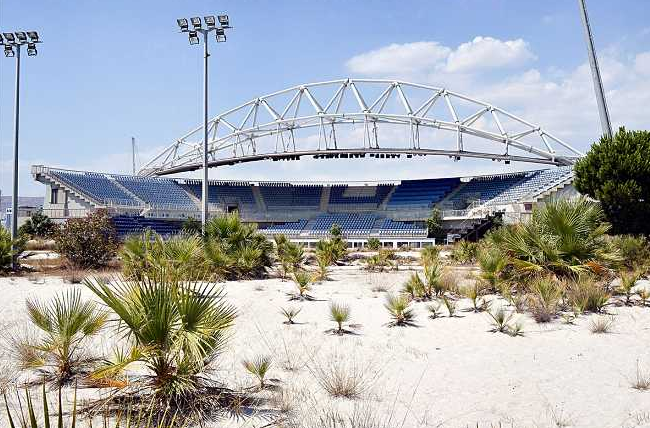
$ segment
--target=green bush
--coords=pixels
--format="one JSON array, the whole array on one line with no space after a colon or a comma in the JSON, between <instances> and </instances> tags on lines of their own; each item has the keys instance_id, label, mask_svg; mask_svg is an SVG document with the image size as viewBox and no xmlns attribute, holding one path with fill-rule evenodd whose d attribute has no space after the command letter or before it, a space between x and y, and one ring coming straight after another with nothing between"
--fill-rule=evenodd
<instances>
[{"instance_id":1,"label":"green bush","mask_svg":"<svg viewBox=\"0 0 650 428\"><path fill-rule=\"evenodd\" d=\"M12 251L12 243L11 236L9 231L0 226L0 271L8 271L11 267L13 256L17 253L14 251Z\"/></svg>"},{"instance_id":2,"label":"green bush","mask_svg":"<svg viewBox=\"0 0 650 428\"><path fill-rule=\"evenodd\" d=\"M56 251L63 256L76 267L83 268L94 268L104 266L115 257L118 247L118 242L115 229L106 211L100 210L89 214L83 218L75 218L67 220L56 235Z\"/></svg>"},{"instance_id":3,"label":"green bush","mask_svg":"<svg viewBox=\"0 0 650 428\"><path fill-rule=\"evenodd\" d=\"M475 261L478 253L478 243L462 240L456 243L455 243L452 249L451 258L455 261L459 263L471 263Z\"/></svg>"},{"instance_id":4,"label":"green bush","mask_svg":"<svg viewBox=\"0 0 650 428\"><path fill-rule=\"evenodd\" d=\"M645 236L622 235L618 235L611 238L611 243L614 248L618 250L624 265L629 268L646 267L650 265L650 244Z\"/></svg>"},{"instance_id":5,"label":"green bush","mask_svg":"<svg viewBox=\"0 0 650 428\"><path fill-rule=\"evenodd\" d=\"M47 215L45 215L41 209L33 213L19 229L18 231L19 235L30 239L41 238L50 238L56 235L58 227Z\"/></svg>"},{"instance_id":6,"label":"green bush","mask_svg":"<svg viewBox=\"0 0 650 428\"><path fill-rule=\"evenodd\" d=\"M368 238L366 245L366 249L367 248L370 250L375 251L379 250L381 247L381 241L377 238Z\"/></svg>"},{"instance_id":7,"label":"green bush","mask_svg":"<svg viewBox=\"0 0 650 428\"><path fill-rule=\"evenodd\" d=\"M202 235L202 225L200 221L192 217L189 217L183 222L182 227L182 232L187 234Z\"/></svg>"}]
</instances>

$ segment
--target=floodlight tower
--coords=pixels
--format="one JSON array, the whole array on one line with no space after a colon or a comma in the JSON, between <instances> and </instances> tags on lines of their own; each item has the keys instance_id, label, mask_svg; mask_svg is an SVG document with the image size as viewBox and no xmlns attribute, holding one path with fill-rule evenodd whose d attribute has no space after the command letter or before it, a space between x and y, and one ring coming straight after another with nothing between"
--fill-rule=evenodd
<instances>
[{"instance_id":1,"label":"floodlight tower","mask_svg":"<svg viewBox=\"0 0 650 428\"><path fill-rule=\"evenodd\" d=\"M13 182L11 224L12 252L15 250L14 241L18 235L18 181L19 133L20 81L21 47L26 45L28 56L37 56L37 44L41 42L37 31L17 31L15 32L5 32L0 35L0 44L4 46L4 51L5 57L11 58L16 57L15 88L14 137ZM15 255L12 259L12 268L15 268L16 262Z\"/></svg>"},{"instance_id":2,"label":"floodlight tower","mask_svg":"<svg viewBox=\"0 0 650 428\"><path fill-rule=\"evenodd\" d=\"M176 19L181 32L188 33L189 41L190 45L194 45L199 44L199 34L203 34L204 44L204 55L203 116L203 168L201 224L204 231L208 218L208 110L208 60L210 55L208 46L209 34L214 31L217 43L226 42L226 37L225 30L230 28L228 15L220 15L216 18L210 15L204 17L202 22L201 17L195 17L189 18L192 26L190 30L188 20L184 18Z\"/></svg>"}]
</instances>

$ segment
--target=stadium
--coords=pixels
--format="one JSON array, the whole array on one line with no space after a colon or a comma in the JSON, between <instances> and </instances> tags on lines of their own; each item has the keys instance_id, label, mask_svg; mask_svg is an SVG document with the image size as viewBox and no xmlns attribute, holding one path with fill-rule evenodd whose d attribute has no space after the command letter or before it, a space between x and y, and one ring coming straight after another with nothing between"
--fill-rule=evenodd
<instances>
[{"instance_id":1,"label":"stadium","mask_svg":"<svg viewBox=\"0 0 650 428\"><path fill-rule=\"evenodd\" d=\"M254 223L268 236L284 234L294 241L310 246L326 235L334 224L338 224L351 247L363 247L369 238L377 238L387 247L420 247L435 244L437 240L429 235L425 222L437 208L442 216L445 241L480 238L495 221L516 222L526 218L537 204L551 198L570 198L578 195L572 185L572 165L581 153L539 126L488 103L442 88L397 81L344 79L301 85L257 98L216 116L208 124L208 165L227 177L227 167L238 163L272 161L296 161L304 157L334 161L338 159L381 160L401 158L405 162L420 156L441 156L457 162L470 158L492 162L536 164L547 168L497 174L410 180L305 182L300 180L282 182L210 180L208 194L209 216L237 211L243 221ZM109 211L120 237L150 228L164 236L177 233L187 218L201 218L202 181L193 177L168 177L201 169L203 128L199 127L176 141L144 166L136 176L90 171L75 171L38 165L31 166L33 178L45 186L44 213L57 221L84 216L93 210L104 209ZM393 138L397 132L408 134L407 138Z\"/></svg>"}]
</instances>

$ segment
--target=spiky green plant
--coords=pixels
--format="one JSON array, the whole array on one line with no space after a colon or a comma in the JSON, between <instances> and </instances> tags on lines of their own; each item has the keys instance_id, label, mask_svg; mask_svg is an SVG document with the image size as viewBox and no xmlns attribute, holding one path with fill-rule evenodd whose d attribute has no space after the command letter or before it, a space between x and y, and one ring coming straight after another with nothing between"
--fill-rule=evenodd
<instances>
[{"instance_id":1,"label":"spiky green plant","mask_svg":"<svg viewBox=\"0 0 650 428\"><path fill-rule=\"evenodd\" d=\"M434 301L426 306L427 309L430 314L430 318L435 319L439 317L440 316L440 312L441 304L439 301Z\"/></svg>"},{"instance_id":2,"label":"spiky green plant","mask_svg":"<svg viewBox=\"0 0 650 428\"><path fill-rule=\"evenodd\" d=\"M316 258L317 262L318 269L316 273L316 280L320 282L329 280L329 263L328 259L321 254L317 254Z\"/></svg>"},{"instance_id":3,"label":"spiky green plant","mask_svg":"<svg viewBox=\"0 0 650 428\"><path fill-rule=\"evenodd\" d=\"M619 272L621 278L621 282L619 286L616 291L621 294L625 296L625 304L629 306L631 303L631 298L634 293L633 289L636 283L639 279L641 275L639 271L634 271L628 272L623 270Z\"/></svg>"},{"instance_id":4,"label":"spiky green plant","mask_svg":"<svg viewBox=\"0 0 650 428\"><path fill-rule=\"evenodd\" d=\"M585 198L568 200L552 200L533 210L531 219L525 223L503 227L490 235L489 240L509 256L509 260L518 275L524 276L548 273L557 275L575 277L586 272L603 273L605 268L621 262L620 252L607 242L606 234L610 229L610 225L604 222L604 215L601 207L596 203Z\"/></svg>"},{"instance_id":5,"label":"spiky green plant","mask_svg":"<svg viewBox=\"0 0 650 428\"><path fill-rule=\"evenodd\" d=\"M566 289L566 297L567 303L579 313L587 311L596 312L602 312L605 307L609 302L611 296L604 286L597 281L590 275L580 275L577 279L568 281Z\"/></svg>"},{"instance_id":6,"label":"spiky green plant","mask_svg":"<svg viewBox=\"0 0 650 428\"><path fill-rule=\"evenodd\" d=\"M306 271L302 270L294 272L293 279L295 284L297 288L298 294L294 298L302 300L309 300L313 298L308 293L311 289L312 277L310 273Z\"/></svg>"},{"instance_id":7,"label":"spiky green plant","mask_svg":"<svg viewBox=\"0 0 650 428\"><path fill-rule=\"evenodd\" d=\"M535 320L540 323L550 322L556 315L558 311L558 305L563 295L563 289L558 281L550 277L535 278L530 285L530 291L531 293L529 305Z\"/></svg>"},{"instance_id":8,"label":"spiky green plant","mask_svg":"<svg viewBox=\"0 0 650 428\"><path fill-rule=\"evenodd\" d=\"M381 247L381 242L378 238L372 237L367 240L366 246L369 250L376 251L380 249Z\"/></svg>"},{"instance_id":9,"label":"spiky green plant","mask_svg":"<svg viewBox=\"0 0 650 428\"><path fill-rule=\"evenodd\" d=\"M335 302L331 302L329 307L330 315L330 319L337 324L337 328L336 333L340 335L344 333L343 324L349 322L351 314L351 310L349 306L344 304Z\"/></svg>"},{"instance_id":10,"label":"spiky green plant","mask_svg":"<svg viewBox=\"0 0 650 428\"><path fill-rule=\"evenodd\" d=\"M482 296L484 291L482 285L477 282L462 289L463 295L471 300L474 312L481 312L485 310L488 305L486 301Z\"/></svg>"},{"instance_id":11,"label":"spiky green plant","mask_svg":"<svg viewBox=\"0 0 650 428\"><path fill-rule=\"evenodd\" d=\"M481 272L479 276L483 283L490 291L494 292L500 289L501 282L501 275L507 264L507 258L505 254L497 248L493 247L487 247L481 249L478 253L478 261Z\"/></svg>"},{"instance_id":12,"label":"spiky green plant","mask_svg":"<svg viewBox=\"0 0 650 428\"><path fill-rule=\"evenodd\" d=\"M227 343L227 334L236 317L236 309L225 301L223 290L211 282L193 282L183 281L163 268L149 274L140 281L115 277L110 282L100 277L85 281L86 286L115 314L114 320L119 334L128 339L130 350L117 354L116 361L110 362L95 372L94 376L99 379L115 379L134 362L142 363L147 373L141 376L131 375L131 380L151 389L159 397L172 405L181 406L191 402L202 388L210 383L204 376Z\"/></svg>"},{"instance_id":13,"label":"spiky green plant","mask_svg":"<svg viewBox=\"0 0 650 428\"><path fill-rule=\"evenodd\" d=\"M287 320L283 323L291 325L295 323L294 318L301 312L302 308L292 307L288 307L290 308L281 308L281 313L285 316Z\"/></svg>"},{"instance_id":14,"label":"spiky green plant","mask_svg":"<svg viewBox=\"0 0 650 428\"><path fill-rule=\"evenodd\" d=\"M423 282L421 278L417 272L413 272L410 276L408 280L403 284L402 292L408 295L413 299L417 298L425 287Z\"/></svg>"},{"instance_id":15,"label":"spiky green plant","mask_svg":"<svg viewBox=\"0 0 650 428\"><path fill-rule=\"evenodd\" d=\"M425 282L424 280L423 298L430 299L436 296L442 296L447 291L448 291L445 285L446 283L443 279L443 265L436 259L429 262L426 266L424 270Z\"/></svg>"},{"instance_id":16,"label":"spiky green plant","mask_svg":"<svg viewBox=\"0 0 650 428\"><path fill-rule=\"evenodd\" d=\"M24 239L20 239L12 240L10 232L1 226L0 227L0 272L7 271L11 269L12 262L13 258L21 253L25 243Z\"/></svg>"},{"instance_id":17,"label":"spiky green plant","mask_svg":"<svg viewBox=\"0 0 650 428\"><path fill-rule=\"evenodd\" d=\"M387 293L385 307L393 320L389 324L389 326L409 326L414 325L415 317L415 313L411 305L411 301L409 297L402 294L394 295Z\"/></svg>"},{"instance_id":18,"label":"spiky green plant","mask_svg":"<svg viewBox=\"0 0 650 428\"><path fill-rule=\"evenodd\" d=\"M493 327L491 331L494 332L498 332L512 335L517 336L522 334L522 328L521 324L515 323L513 322L514 312L508 312L502 307L495 310L487 312L491 319L491 322Z\"/></svg>"},{"instance_id":19,"label":"spiky green plant","mask_svg":"<svg viewBox=\"0 0 650 428\"><path fill-rule=\"evenodd\" d=\"M450 317L454 317L456 310L457 302L448 297L443 295L442 298L444 304L448 312L449 316Z\"/></svg>"},{"instance_id":20,"label":"spiky green plant","mask_svg":"<svg viewBox=\"0 0 650 428\"><path fill-rule=\"evenodd\" d=\"M452 250L451 258L455 261L459 263L470 263L475 261L477 256L478 247L478 243L462 240L455 243Z\"/></svg>"},{"instance_id":21,"label":"spiky green plant","mask_svg":"<svg viewBox=\"0 0 650 428\"><path fill-rule=\"evenodd\" d=\"M87 339L99 333L106 322L107 314L99 310L94 302L82 301L79 289L73 289L57 295L48 302L44 302L34 299L27 300L26 304L29 320L38 330L38 336L28 339L17 339L15 343L21 366L25 369L36 369L42 378L59 386L68 385L76 379L87 376L99 359L88 354L84 346Z\"/></svg>"},{"instance_id":22,"label":"spiky green plant","mask_svg":"<svg viewBox=\"0 0 650 428\"><path fill-rule=\"evenodd\" d=\"M428 266L434 263L438 263L439 259L439 251L438 247L432 246L423 248L420 252L420 256L422 265L426 268Z\"/></svg>"},{"instance_id":23,"label":"spiky green plant","mask_svg":"<svg viewBox=\"0 0 650 428\"><path fill-rule=\"evenodd\" d=\"M263 276L272 263L273 245L258 231L254 225L242 223L239 217L235 214L213 217L206 225L204 241L204 256L211 273L218 278L236 279L243 278L257 278Z\"/></svg>"},{"instance_id":24,"label":"spiky green plant","mask_svg":"<svg viewBox=\"0 0 650 428\"><path fill-rule=\"evenodd\" d=\"M259 388L260 390L265 388L265 378L272 364L272 358L269 356L257 356L256 358L243 360L242 363L243 367L252 375L256 377L259 382Z\"/></svg>"}]
</instances>

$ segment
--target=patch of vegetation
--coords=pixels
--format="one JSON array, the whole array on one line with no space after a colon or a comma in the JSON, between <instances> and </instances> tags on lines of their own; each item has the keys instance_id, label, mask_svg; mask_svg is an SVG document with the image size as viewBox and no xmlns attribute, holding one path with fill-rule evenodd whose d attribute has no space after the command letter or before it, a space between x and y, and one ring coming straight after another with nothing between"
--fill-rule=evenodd
<instances>
[{"instance_id":1,"label":"patch of vegetation","mask_svg":"<svg viewBox=\"0 0 650 428\"><path fill-rule=\"evenodd\" d=\"M46 239L54 237L59 227L47 216L43 212L41 208L35 212L23 223L18 230L18 234L23 237L30 239Z\"/></svg>"},{"instance_id":2,"label":"patch of vegetation","mask_svg":"<svg viewBox=\"0 0 650 428\"><path fill-rule=\"evenodd\" d=\"M514 312L508 312L502 307L495 310L487 312L491 319L491 322L493 327L491 331L507 334L515 337L523 334L522 324L515 322L514 317L515 316Z\"/></svg>"},{"instance_id":3,"label":"patch of vegetation","mask_svg":"<svg viewBox=\"0 0 650 428\"><path fill-rule=\"evenodd\" d=\"M281 308L281 313L285 316L286 320L284 323L290 325L295 324L294 318L300 313L302 309L300 308L294 307L290 307L288 308Z\"/></svg>"},{"instance_id":4,"label":"patch of vegetation","mask_svg":"<svg viewBox=\"0 0 650 428\"><path fill-rule=\"evenodd\" d=\"M63 256L73 265L80 268L95 268L104 266L115 257L118 247L117 235L111 220L106 211L98 210L82 218L70 218L65 222L56 235L56 251Z\"/></svg>"},{"instance_id":5,"label":"patch of vegetation","mask_svg":"<svg viewBox=\"0 0 650 428\"><path fill-rule=\"evenodd\" d=\"M615 320L614 316L608 315L601 315L595 317L591 319L590 326L590 331L595 334L602 334L609 333L614 324Z\"/></svg>"},{"instance_id":6,"label":"patch of vegetation","mask_svg":"<svg viewBox=\"0 0 650 428\"><path fill-rule=\"evenodd\" d=\"M343 329L343 324L349 322L351 314L351 310L349 306L342 303L331 302L329 307L330 315L330 319L337 324L337 328L335 331L336 334L341 335L347 331Z\"/></svg>"},{"instance_id":7,"label":"patch of vegetation","mask_svg":"<svg viewBox=\"0 0 650 428\"><path fill-rule=\"evenodd\" d=\"M476 260L478 253L479 247L477 243L464 240L462 240L455 243L452 249L451 257L455 262L464 264L468 263L472 263Z\"/></svg>"},{"instance_id":8,"label":"patch of vegetation","mask_svg":"<svg viewBox=\"0 0 650 428\"><path fill-rule=\"evenodd\" d=\"M389 313L392 320L389 324L389 326L411 326L415 325L415 314L414 310L411 306L411 301L409 297L402 294L395 295L389 294L386 297L385 307Z\"/></svg>"},{"instance_id":9,"label":"patch of vegetation","mask_svg":"<svg viewBox=\"0 0 650 428\"><path fill-rule=\"evenodd\" d=\"M378 238L372 237L367 240L366 244L366 248L373 251L378 251L381 247L381 242Z\"/></svg>"},{"instance_id":10,"label":"patch of vegetation","mask_svg":"<svg viewBox=\"0 0 650 428\"><path fill-rule=\"evenodd\" d=\"M530 293L529 309L531 310L533 318L539 323L544 323L549 322L558 314L558 306L563 296L563 288L558 282L551 277L541 277L533 280L529 287Z\"/></svg>"},{"instance_id":11,"label":"patch of vegetation","mask_svg":"<svg viewBox=\"0 0 650 428\"><path fill-rule=\"evenodd\" d=\"M257 378L259 385L259 389L261 390L265 388L265 378L272 364L272 358L268 356L258 356L252 359L246 359L241 362L246 371Z\"/></svg>"}]
</instances>

